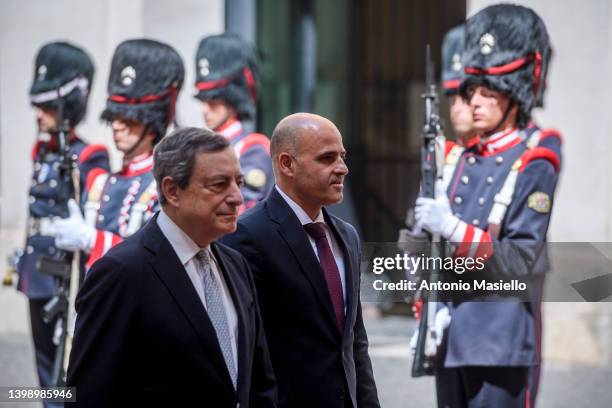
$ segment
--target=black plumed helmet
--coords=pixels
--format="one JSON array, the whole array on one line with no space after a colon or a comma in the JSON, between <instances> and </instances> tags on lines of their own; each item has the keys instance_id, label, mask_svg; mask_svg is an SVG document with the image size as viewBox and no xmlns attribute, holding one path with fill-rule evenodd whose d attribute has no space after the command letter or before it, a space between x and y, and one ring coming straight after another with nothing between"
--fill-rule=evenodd
<instances>
[{"instance_id":1,"label":"black plumed helmet","mask_svg":"<svg viewBox=\"0 0 612 408\"><path fill-rule=\"evenodd\" d=\"M138 121L148 126L155 135L155 144L164 136L169 125L174 120L176 101L184 79L184 67L181 57L171 46L151 39L134 39L122 42L116 49L112 59L110 73L107 90L108 96L106 107L101 116L105 120L110 122L116 118Z\"/></svg>"},{"instance_id":2,"label":"black plumed helmet","mask_svg":"<svg viewBox=\"0 0 612 408\"><path fill-rule=\"evenodd\" d=\"M459 91L459 86L464 76L464 69L462 61L462 57L464 46L465 29L464 25L459 25L448 31L443 40L442 47L442 87L447 95L457 94Z\"/></svg>"},{"instance_id":3,"label":"black plumed helmet","mask_svg":"<svg viewBox=\"0 0 612 408\"><path fill-rule=\"evenodd\" d=\"M531 118L532 108L543 106L547 71L552 52L545 24L533 10L522 6L506 4L487 7L468 19L466 25L466 39L464 59L466 78L461 85L461 91L465 96L472 85L482 84L504 93L519 106L518 123L519 127L525 127Z\"/></svg>"},{"instance_id":4,"label":"black plumed helmet","mask_svg":"<svg viewBox=\"0 0 612 408\"><path fill-rule=\"evenodd\" d=\"M258 59L255 47L234 34L225 33L220 35L209 36L202 39L198 47L195 60L196 66L196 98L203 101L208 100L223 100L236 110L239 120L251 120L255 118L256 106L256 88Z\"/></svg>"},{"instance_id":5,"label":"black plumed helmet","mask_svg":"<svg viewBox=\"0 0 612 408\"><path fill-rule=\"evenodd\" d=\"M44 45L38 52L35 62L34 75L30 91L30 99L33 106L48 107L58 110L62 108L63 119L68 119L71 127L76 126L83 118L86 112L88 99L94 74L94 67L91 59L83 49L65 42L54 42Z\"/></svg>"}]
</instances>

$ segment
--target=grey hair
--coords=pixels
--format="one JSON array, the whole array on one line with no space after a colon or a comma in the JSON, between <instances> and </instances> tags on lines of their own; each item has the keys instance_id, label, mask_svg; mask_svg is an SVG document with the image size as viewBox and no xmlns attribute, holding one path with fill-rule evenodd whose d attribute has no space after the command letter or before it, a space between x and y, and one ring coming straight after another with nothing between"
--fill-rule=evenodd
<instances>
[{"instance_id":1,"label":"grey hair","mask_svg":"<svg viewBox=\"0 0 612 408\"><path fill-rule=\"evenodd\" d=\"M167 136L162 139L156 146L154 150L154 162L153 173L157 186L157 190L160 204L165 205L167 201L162 192L162 180L166 177L171 177L180 189L184 189L188 186L197 154L203 152L219 152L229 147L229 143L223 136L208 129L189 127L184 127L177 129Z\"/></svg>"}]
</instances>

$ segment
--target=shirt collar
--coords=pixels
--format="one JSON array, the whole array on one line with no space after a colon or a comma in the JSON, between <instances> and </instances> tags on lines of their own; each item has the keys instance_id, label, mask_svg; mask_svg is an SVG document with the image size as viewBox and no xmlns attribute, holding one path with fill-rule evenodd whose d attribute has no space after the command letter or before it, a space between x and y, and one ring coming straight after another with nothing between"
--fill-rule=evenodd
<instances>
[{"instance_id":1,"label":"shirt collar","mask_svg":"<svg viewBox=\"0 0 612 408\"><path fill-rule=\"evenodd\" d=\"M121 172L121 175L128 176L135 176L151 171L153 167L153 152L147 152L132 159L129 163L125 164Z\"/></svg>"},{"instance_id":2,"label":"shirt collar","mask_svg":"<svg viewBox=\"0 0 612 408\"><path fill-rule=\"evenodd\" d=\"M517 128L511 128L496 133L485 139L481 137L479 139L480 142L479 149L484 156L496 154L506 150L520 143L521 141L521 131Z\"/></svg>"},{"instance_id":3,"label":"shirt collar","mask_svg":"<svg viewBox=\"0 0 612 408\"><path fill-rule=\"evenodd\" d=\"M243 131L242 123L238 120L234 118L229 119L216 130L216 132L222 135L227 139L230 140L241 134Z\"/></svg>"},{"instance_id":4,"label":"shirt collar","mask_svg":"<svg viewBox=\"0 0 612 408\"><path fill-rule=\"evenodd\" d=\"M201 249L195 242L161 209L157 218L157 223L160 229L172 246L180 261L185 266ZM210 252L210 245L204 248Z\"/></svg>"},{"instance_id":5,"label":"shirt collar","mask_svg":"<svg viewBox=\"0 0 612 408\"><path fill-rule=\"evenodd\" d=\"M320 211L313 221L308 215L302 208L302 207L293 200L285 193L282 191L278 185L275 185L276 190L278 191L281 196L287 203L293 211L298 218L301 224L304 225L309 224L314 222L318 222L325 223L322 211Z\"/></svg>"}]
</instances>

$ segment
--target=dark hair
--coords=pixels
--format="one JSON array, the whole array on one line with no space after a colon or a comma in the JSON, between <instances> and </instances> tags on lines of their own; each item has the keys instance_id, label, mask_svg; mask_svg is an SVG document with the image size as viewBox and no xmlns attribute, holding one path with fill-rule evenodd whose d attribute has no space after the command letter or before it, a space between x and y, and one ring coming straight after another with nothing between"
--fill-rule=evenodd
<instances>
[{"instance_id":1,"label":"dark hair","mask_svg":"<svg viewBox=\"0 0 612 408\"><path fill-rule=\"evenodd\" d=\"M157 187L160 205L164 205L167 201L162 192L162 180L166 177L171 177L176 183L180 189L185 189L189 183L197 154L203 152L219 152L229 147L229 142L221 135L207 129L191 127L186 127L182 128L178 128L159 142L154 149L154 163L153 172Z\"/></svg>"}]
</instances>

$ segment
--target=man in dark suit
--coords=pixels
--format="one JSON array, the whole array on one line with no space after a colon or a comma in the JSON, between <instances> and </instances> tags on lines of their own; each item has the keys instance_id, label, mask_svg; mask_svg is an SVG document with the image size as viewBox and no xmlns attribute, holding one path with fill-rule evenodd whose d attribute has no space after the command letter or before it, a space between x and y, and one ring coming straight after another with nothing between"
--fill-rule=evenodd
<instances>
[{"instance_id":1,"label":"man in dark suit","mask_svg":"<svg viewBox=\"0 0 612 408\"><path fill-rule=\"evenodd\" d=\"M247 259L254 275L263 320L278 385L279 405L283 407L325 408L330 407L380 407L368 352L368 342L362 318L359 294L360 282L360 243L356 231L351 225L328 213L323 206L341 201L343 196L343 180L348 171L345 161L345 151L339 131L329 120L316 115L301 113L285 117L275 128L271 142L271 152L277 184L266 200L241 216L236 233L224 237L224 242L241 252Z\"/></svg>"},{"instance_id":2,"label":"man in dark suit","mask_svg":"<svg viewBox=\"0 0 612 408\"><path fill-rule=\"evenodd\" d=\"M68 385L76 388L76 406L90 407L145 406L187 406L188 401L201 401L204 407L274 407L276 398L275 382L255 295L254 285L248 265L239 253L215 241L220 236L235 230L238 210L243 201L240 191L242 176L238 161L225 138L208 130L184 128L165 138L156 147L154 157L154 173L162 209L143 229L112 249L91 268L79 293L76 306L78 315L68 374Z\"/></svg>"}]
</instances>

